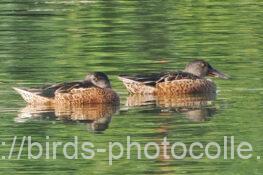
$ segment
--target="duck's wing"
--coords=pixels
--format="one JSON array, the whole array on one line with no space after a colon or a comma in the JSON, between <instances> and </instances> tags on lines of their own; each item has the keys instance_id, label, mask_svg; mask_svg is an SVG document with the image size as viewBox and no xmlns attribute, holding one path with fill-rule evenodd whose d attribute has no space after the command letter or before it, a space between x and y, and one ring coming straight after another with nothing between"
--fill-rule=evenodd
<instances>
[{"instance_id":1,"label":"duck's wing","mask_svg":"<svg viewBox=\"0 0 263 175\"><path fill-rule=\"evenodd\" d=\"M38 88L18 88L14 87L13 89L15 89L18 93L22 95L22 93L25 94L30 94L34 96L39 96L47 98L52 98L54 97L56 92L65 93L75 88L84 88L93 87L96 86L91 83L92 82L80 81L76 81L74 82L67 82L50 85L46 85L42 87Z\"/></svg>"},{"instance_id":2,"label":"duck's wing","mask_svg":"<svg viewBox=\"0 0 263 175\"><path fill-rule=\"evenodd\" d=\"M120 75L119 78L121 80L125 83L140 83L149 86L155 86L157 83L171 81L175 80L188 79L196 79L200 77L194 75L190 73L178 71L179 72L165 72L157 74L139 75L130 76L124 75Z\"/></svg>"},{"instance_id":3,"label":"duck's wing","mask_svg":"<svg viewBox=\"0 0 263 175\"><path fill-rule=\"evenodd\" d=\"M169 72L163 75L156 83L165 82L173 81L175 80L190 79L192 80L199 79L201 78L197 76L187 72L177 71L179 72Z\"/></svg>"},{"instance_id":4,"label":"duck's wing","mask_svg":"<svg viewBox=\"0 0 263 175\"><path fill-rule=\"evenodd\" d=\"M118 78L122 81L127 84L132 83L139 83L150 86L155 86L156 82L166 74L164 73L159 73L161 74L156 74L140 75L120 75Z\"/></svg>"},{"instance_id":5,"label":"duck's wing","mask_svg":"<svg viewBox=\"0 0 263 175\"><path fill-rule=\"evenodd\" d=\"M14 90L21 95L23 99L27 102L31 104L38 103L47 104L45 103L50 103L50 100L55 97L55 93L57 92L64 93L68 92L73 89L76 88L81 88L94 87L94 85L92 83L83 81L78 81L74 82L66 83L62 83L51 85L46 86L39 88L21 88L13 87Z\"/></svg>"},{"instance_id":6,"label":"duck's wing","mask_svg":"<svg viewBox=\"0 0 263 175\"><path fill-rule=\"evenodd\" d=\"M41 93L40 95L47 97L54 97L55 95L55 93L66 93L75 88L85 88L94 87L94 86L91 82L81 81L77 81L75 82L61 83L53 85L46 87L44 89L43 88Z\"/></svg>"}]
</instances>

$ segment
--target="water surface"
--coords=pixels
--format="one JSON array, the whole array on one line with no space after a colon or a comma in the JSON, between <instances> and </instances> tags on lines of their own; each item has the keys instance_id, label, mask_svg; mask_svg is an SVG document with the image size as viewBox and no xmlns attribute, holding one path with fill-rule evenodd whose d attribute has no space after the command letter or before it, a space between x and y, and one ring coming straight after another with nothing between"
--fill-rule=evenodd
<instances>
[{"instance_id":1,"label":"water surface","mask_svg":"<svg viewBox=\"0 0 263 175\"><path fill-rule=\"evenodd\" d=\"M49 141L72 141L75 136L79 136L79 141L91 141L99 148L107 148L109 141L118 141L125 144L127 136L131 136L133 141L137 141L143 144L150 141L160 143L165 136L172 142L181 141L187 144L197 141L204 143L215 141L223 145L223 136L235 136L236 144L242 141L246 141L252 144L254 149L253 155L262 155L263 150L262 125L262 105L263 90L262 86L263 50L262 33L263 23L262 2L258 1L166 1L79 1L29 0L22 1L4 0L0 2L0 121L0 139L7 144L0 146L0 156L5 155L7 159L10 146L15 135L20 142L23 136L32 136L33 140L42 143L46 141L46 136L49 136ZM127 160L125 156L119 160L113 162L112 166L108 166L108 153L98 153L93 160L66 160L60 152L56 160L47 160L43 158L38 160L28 160L25 154L19 160L0 160L1 173L36 174L179 174L262 174L262 161L255 158L247 160L224 160L223 158L212 160L205 159L193 160L188 157L183 160L165 160L161 157L156 160L136 159ZM130 97L122 84L117 78L118 74L148 73L182 69L186 63L195 58L202 58L210 62L213 66L231 76L231 80L214 80L218 86L217 96L193 107L179 102L164 104L158 102L150 103ZM82 79L86 73L93 71L103 71L109 75L115 90L120 94L121 100L120 108L102 112L107 117L99 120L87 118L81 119L75 117L92 115L83 111L79 114L77 109L65 114L65 110L55 109L42 109L36 112L26 113L26 117L21 117L26 106L24 102L10 87L15 86L37 86L44 83L58 82ZM69 120L59 116L71 116L76 113L74 120ZM13 159L15 159L18 152L18 145ZM95 131L97 125L100 131ZM134 151L132 157L137 156ZM86 108L90 111L95 109Z\"/></svg>"}]
</instances>

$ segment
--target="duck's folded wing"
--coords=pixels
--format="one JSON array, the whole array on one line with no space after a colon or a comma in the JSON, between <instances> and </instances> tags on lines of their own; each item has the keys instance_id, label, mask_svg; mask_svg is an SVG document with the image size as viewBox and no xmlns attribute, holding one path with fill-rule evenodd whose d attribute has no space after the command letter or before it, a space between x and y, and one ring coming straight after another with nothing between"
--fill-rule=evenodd
<instances>
[{"instance_id":1,"label":"duck's folded wing","mask_svg":"<svg viewBox=\"0 0 263 175\"><path fill-rule=\"evenodd\" d=\"M189 79L194 80L194 79L198 79L201 78L197 76L187 72L177 71L179 72L169 72L165 74L157 81L158 83L161 82L167 82L177 80Z\"/></svg>"},{"instance_id":2,"label":"duck's folded wing","mask_svg":"<svg viewBox=\"0 0 263 175\"><path fill-rule=\"evenodd\" d=\"M44 89L43 88L41 93L40 95L47 97L54 97L56 92L59 93L57 92L61 93L64 93L68 92L74 88L85 88L90 87L93 85L90 83L88 83L80 81L75 81L77 82L61 83L57 84L46 87Z\"/></svg>"},{"instance_id":3,"label":"duck's folded wing","mask_svg":"<svg viewBox=\"0 0 263 175\"><path fill-rule=\"evenodd\" d=\"M145 85L151 86L155 86L157 83L170 81L184 79L193 79L200 78L190 73L184 72L164 72L162 73L157 74L141 75L128 76L126 75L120 75L119 78L120 79L125 83L141 83Z\"/></svg>"},{"instance_id":4,"label":"duck's folded wing","mask_svg":"<svg viewBox=\"0 0 263 175\"><path fill-rule=\"evenodd\" d=\"M166 75L162 73L160 74L156 74L140 75L135 75L131 76L125 75L121 75L120 74L119 79L125 83L129 84L130 83L141 83L145 85L151 86L155 86L157 81L163 76Z\"/></svg>"},{"instance_id":5,"label":"duck's folded wing","mask_svg":"<svg viewBox=\"0 0 263 175\"><path fill-rule=\"evenodd\" d=\"M26 102L34 104L35 103L40 103L44 104L45 103L49 103L52 98L55 97L55 93L58 92L63 93L68 92L74 88L85 88L94 86L92 83L88 82L84 82L78 81L80 82L61 83L53 85L45 86L41 88L19 88L13 87L14 90L19 93Z\"/></svg>"}]
</instances>

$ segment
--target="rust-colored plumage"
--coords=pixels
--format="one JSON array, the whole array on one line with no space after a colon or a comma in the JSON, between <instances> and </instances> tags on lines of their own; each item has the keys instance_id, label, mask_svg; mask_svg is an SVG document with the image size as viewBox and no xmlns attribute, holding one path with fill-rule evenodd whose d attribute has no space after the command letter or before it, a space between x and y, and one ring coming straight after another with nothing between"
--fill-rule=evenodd
<instances>
[{"instance_id":1,"label":"rust-colored plumage","mask_svg":"<svg viewBox=\"0 0 263 175\"><path fill-rule=\"evenodd\" d=\"M51 105L64 103L73 104L90 104L113 103L119 103L119 97L116 92L112 90L108 77L104 73L98 72L94 72L96 73L89 74L84 81L79 81L67 83L62 83L49 86L43 88L35 89L28 89L14 88L22 97L27 103L37 105Z\"/></svg>"},{"instance_id":2,"label":"rust-colored plumage","mask_svg":"<svg viewBox=\"0 0 263 175\"><path fill-rule=\"evenodd\" d=\"M65 103L84 104L90 104L95 103L93 104L108 103L115 103L119 102L119 98L117 94L113 90L109 88L105 88L92 87L90 88L83 89L85 88L78 89L73 89L68 93L56 93L55 96L54 101L57 103Z\"/></svg>"},{"instance_id":3,"label":"rust-colored plumage","mask_svg":"<svg viewBox=\"0 0 263 175\"><path fill-rule=\"evenodd\" d=\"M183 94L204 93L212 93L216 91L216 85L210 80L205 78L205 76L212 76L227 79L228 77L222 73L213 68L210 64L202 60L195 60L187 65L184 71L173 72L169 72L156 74L147 75L123 76L119 76L119 78L124 84L128 91L133 94L149 94L164 95Z\"/></svg>"},{"instance_id":4,"label":"rust-colored plumage","mask_svg":"<svg viewBox=\"0 0 263 175\"><path fill-rule=\"evenodd\" d=\"M159 83L156 85L156 89L155 93L160 94L158 95L165 94L187 94L198 93L215 92L216 90L216 86L212 81L204 79L184 79L180 80L177 80Z\"/></svg>"}]
</instances>

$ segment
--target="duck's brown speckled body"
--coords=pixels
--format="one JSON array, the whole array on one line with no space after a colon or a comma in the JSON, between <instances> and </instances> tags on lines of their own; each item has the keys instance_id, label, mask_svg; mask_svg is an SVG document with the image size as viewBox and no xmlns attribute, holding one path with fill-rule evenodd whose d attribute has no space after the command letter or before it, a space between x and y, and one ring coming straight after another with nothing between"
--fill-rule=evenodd
<instances>
[{"instance_id":1,"label":"duck's brown speckled body","mask_svg":"<svg viewBox=\"0 0 263 175\"><path fill-rule=\"evenodd\" d=\"M96 73L89 74L83 81L79 81L67 83L62 83L44 87L45 88L32 89L28 89L14 88L22 97L27 103L35 105L43 104L46 105L52 105L61 103L76 104L89 104L112 103L119 103L119 97L116 92L112 90L108 77L104 73L98 72L94 72Z\"/></svg>"},{"instance_id":2,"label":"duck's brown speckled body","mask_svg":"<svg viewBox=\"0 0 263 175\"><path fill-rule=\"evenodd\" d=\"M57 103L64 103L68 102L76 104L86 104L84 103L91 104L110 103L115 103L119 102L119 98L117 94L113 90L109 88L104 88L93 87L89 88L73 89L68 93L56 93L54 101Z\"/></svg>"},{"instance_id":3,"label":"duck's brown speckled body","mask_svg":"<svg viewBox=\"0 0 263 175\"><path fill-rule=\"evenodd\" d=\"M227 80L228 77L222 73L213 68L210 64L202 60L195 60L187 65L184 71L171 72L155 74L147 75L123 76L119 76L119 78L124 84L129 92L133 94L156 94L160 95L179 94L207 93L207 92L211 93L216 91L216 85L210 80L204 77L209 75L222 78Z\"/></svg>"}]
</instances>

